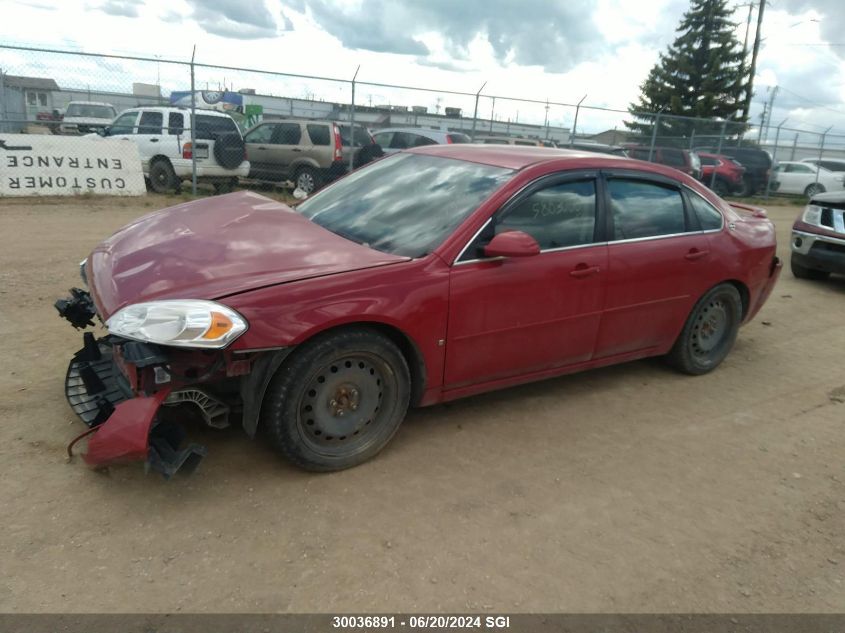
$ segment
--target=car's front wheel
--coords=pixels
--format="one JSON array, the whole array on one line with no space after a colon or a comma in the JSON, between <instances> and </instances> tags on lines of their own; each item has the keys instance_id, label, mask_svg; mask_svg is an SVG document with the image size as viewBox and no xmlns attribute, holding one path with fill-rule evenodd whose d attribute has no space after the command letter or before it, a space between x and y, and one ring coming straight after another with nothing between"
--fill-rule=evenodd
<instances>
[{"instance_id":1,"label":"car's front wheel","mask_svg":"<svg viewBox=\"0 0 845 633\"><path fill-rule=\"evenodd\" d=\"M691 312L679 336L667 357L668 362L677 369L692 375L700 375L715 369L724 359L734 345L742 317L742 302L738 290L731 284L720 284L709 291L699 300Z\"/></svg>"},{"instance_id":2,"label":"car's front wheel","mask_svg":"<svg viewBox=\"0 0 845 633\"><path fill-rule=\"evenodd\" d=\"M318 337L302 345L279 370L270 383L263 405L259 424L275 446L289 461L302 468L314 471L335 471L355 466L373 457L388 443L404 419L410 400L410 373L403 355L391 340L370 329L351 329Z\"/></svg>"}]
</instances>

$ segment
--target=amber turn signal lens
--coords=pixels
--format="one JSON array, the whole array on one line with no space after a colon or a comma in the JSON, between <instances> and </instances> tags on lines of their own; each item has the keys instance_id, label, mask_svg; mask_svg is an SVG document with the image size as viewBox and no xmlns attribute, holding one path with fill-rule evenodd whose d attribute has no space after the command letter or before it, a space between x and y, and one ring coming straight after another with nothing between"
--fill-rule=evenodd
<instances>
[{"instance_id":1,"label":"amber turn signal lens","mask_svg":"<svg viewBox=\"0 0 845 633\"><path fill-rule=\"evenodd\" d=\"M211 324L208 329L202 337L203 339L215 340L220 338L232 329L233 324L230 318L220 312L212 311L211 314Z\"/></svg>"}]
</instances>

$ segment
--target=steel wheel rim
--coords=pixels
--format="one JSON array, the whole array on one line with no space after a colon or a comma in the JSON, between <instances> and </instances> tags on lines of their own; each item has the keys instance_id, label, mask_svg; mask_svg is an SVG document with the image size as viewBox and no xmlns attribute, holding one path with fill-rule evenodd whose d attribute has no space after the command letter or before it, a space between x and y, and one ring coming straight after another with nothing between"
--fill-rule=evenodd
<instances>
[{"instance_id":1,"label":"steel wheel rim","mask_svg":"<svg viewBox=\"0 0 845 633\"><path fill-rule=\"evenodd\" d=\"M313 176L309 172L304 172L299 175L297 181L297 187L301 189L307 193L311 193L313 191L315 184Z\"/></svg>"},{"instance_id":2,"label":"steel wheel rim","mask_svg":"<svg viewBox=\"0 0 845 633\"><path fill-rule=\"evenodd\" d=\"M719 298L714 298L699 310L693 328L690 342L693 353L698 357L704 359L709 359L712 353L718 350L727 339L730 329L730 311L725 301Z\"/></svg>"},{"instance_id":3,"label":"steel wheel rim","mask_svg":"<svg viewBox=\"0 0 845 633\"><path fill-rule=\"evenodd\" d=\"M396 376L381 357L367 352L355 352L333 359L312 373L301 395L297 411L297 426L301 439L312 450L324 455L342 457L364 451L379 440L384 431L383 423L390 414L389 402L395 398L398 386Z\"/></svg>"}]
</instances>

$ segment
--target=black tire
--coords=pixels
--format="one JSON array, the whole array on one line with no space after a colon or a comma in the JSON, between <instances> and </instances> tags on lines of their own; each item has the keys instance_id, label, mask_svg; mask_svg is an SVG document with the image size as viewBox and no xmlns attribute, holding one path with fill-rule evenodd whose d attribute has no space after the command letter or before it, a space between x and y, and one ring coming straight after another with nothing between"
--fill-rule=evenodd
<instances>
[{"instance_id":1,"label":"black tire","mask_svg":"<svg viewBox=\"0 0 845 633\"><path fill-rule=\"evenodd\" d=\"M720 364L731 350L736 339L742 316L742 301L738 291L732 284L720 284L711 289L696 303L672 349L667 356L667 362L678 370L691 375L700 375L710 372Z\"/></svg>"},{"instance_id":2,"label":"black tire","mask_svg":"<svg viewBox=\"0 0 845 633\"><path fill-rule=\"evenodd\" d=\"M301 189L307 194L311 194L318 190L321 185L322 181L321 177L318 171L311 167L305 166L297 169L294 179L295 188Z\"/></svg>"},{"instance_id":3,"label":"black tire","mask_svg":"<svg viewBox=\"0 0 845 633\"><path fill-rule=\"evenodd\" d=\"M149 172L149 181L151 189L156 193L163 194L170 192L174 192L178 193L181 188L181 182L177 177L172 166L168 160L163 158L155 159L150 165Z\"/></svg>"},{"instance_id":4,"label":"black tire","mask_svg":"<svg viewBox=\"0 0 845 633\"><path fill-rule=\"evenodd\" d=\"M221 195L231 193L234 189L238 182L237 178L233 178L228 180L215 182L213 184L215 195Z\"/></svg>"},{"instance_id":5,"label":"black tire","mask_svg":"<svg viewBox=\"0 0 845 633\"><path fill-rule=\"evenodd\" d=\"M796 257L792 255L790 263L792 273L795 278L800 279L821 281L829 278L830 274L829 272L819 270L806 267L797 262Z\"/></svg>"},{"instance_id":6,"label":"black tire","mask_svg":"<svg viewBox=\"0 0 845 633\"><path fill-rule=\"evenodd\" d=\"M823 193L827 190L825 188L821 183L812 183L806 187L804 191L804 195L809 198L811 198L816 195Z\"/></svg>"},{"instance_id":7,"label":"black tire","mask_svg":"<svg viewBox=\"0 0 845 633\"><path fill-rule=\"evenodd\" d=\"M262 407L259 426L282 455L292 463L306 470L324 472L346 469L360 464L376 455L391 439L405 417L410 400L410 373L403 355L392 341L369 329L351 329L318 337L302 345L285 363L271 380Z\"/></svg>"},{"instance_id":8,"label":"black tire","mask_svg":"<svg viewBox=\"0 0 845 633\"><path fill-rule=\"evenodd\" d=\"M243 140L239 134L231 133L226 134L222 134L215 139L213 153L218 164L225 169L236 169L245 159L245 145Z\"/></svg>"},{"instance_id":9,"label":"black tire","mask_svg":"<svg viewBox=\"0 0 845 633\"><path fill-rule=\"evenodd\" d=\"M753 196L756 191L755 181L750 177L746 176L743 178L741 187L738 192L738 196L743 197L748 197Z\"/></svg>"}]
</instances>

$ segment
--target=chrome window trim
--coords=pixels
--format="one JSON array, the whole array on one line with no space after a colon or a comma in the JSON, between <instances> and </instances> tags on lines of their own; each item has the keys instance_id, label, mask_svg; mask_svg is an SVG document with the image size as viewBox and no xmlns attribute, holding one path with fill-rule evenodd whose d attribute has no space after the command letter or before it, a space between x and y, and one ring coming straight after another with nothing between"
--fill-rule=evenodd
<instances>
[{"instance_id":1,"label":"chrome window trim","mask_svg":"<svg viewBox=\"0 0 845 633\"><path fill-rule=\"evenodd\" d=\"M494 217L490 216L484 223L471 237L453 261L452 264L453 266L465 263L481 261L486 261L486 259L478 259L462 261L461 258L469 247L476 239L480 234L492 221Z\"/></svg>"},{"instance_id":2,"label":"chrome window trim","mask_svg":"<svg viewBox=\"0 0 845 633\"><path fill-rule=\"evenodd\" d=\"M537 256L545 254L597 246L607 246L609 242L591 242L591 243L545 249L540 251ZM452 266L456 266L473 263L500 261L508 258L501 256L485 258L478 258L470 260L456 261Z\"/></svg>"}]
</instances>

